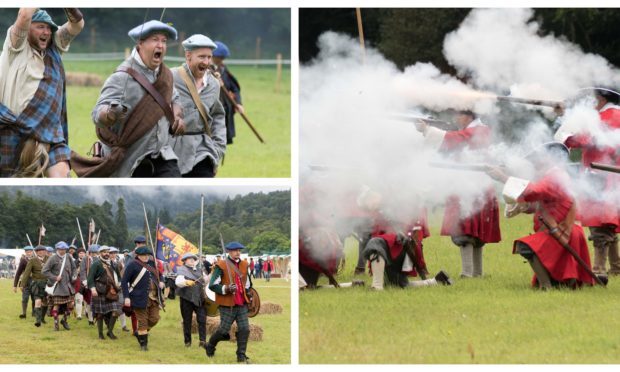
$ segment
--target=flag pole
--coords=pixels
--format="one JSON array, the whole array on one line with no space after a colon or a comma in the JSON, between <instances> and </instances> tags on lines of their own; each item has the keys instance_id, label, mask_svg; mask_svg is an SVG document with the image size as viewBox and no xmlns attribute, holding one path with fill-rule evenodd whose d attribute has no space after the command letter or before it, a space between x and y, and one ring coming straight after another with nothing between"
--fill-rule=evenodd
<instances>
[{"instance_id":1,"label":"flag pole","mask_svg":"<svg viewBox=\"0 0 620 372\"><path fill-rule=\"evenodd\" d=\"M200 228L200 232L199 253L199 263L201 266L201 270L203 269L202 262L203 239L203 231L204 211L204 194L201 194L201 211Z\"/></svg>"},{"instance_id":2,"label":"flag pole","mask_svg":"<svg viewBox=\"0 0 620 372\"><path fill-rule=\"evenodd\" d=\"M152 236L151 234L146 211L145 205L143 202L143 207L145 220L148 234L150 243L152 249L155 249L153 242ZM155 252L153 252L154 254L155 257Z\"/></svg>"}]
</instances>

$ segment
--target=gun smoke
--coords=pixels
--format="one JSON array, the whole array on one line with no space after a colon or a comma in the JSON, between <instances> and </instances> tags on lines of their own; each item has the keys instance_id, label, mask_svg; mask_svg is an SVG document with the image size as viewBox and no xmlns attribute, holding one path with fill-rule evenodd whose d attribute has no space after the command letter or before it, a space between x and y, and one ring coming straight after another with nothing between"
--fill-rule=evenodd
<instances>
[{"instance_id":1,"label":"gun smoke","mask_svg":"<svg viewBox=\"0 0 620 372\"><path fill-rule=\"evenodd\" d=\"M553 140L552 110L522 105L500 104L493 97L508 93L525 98L555 100L571 99L579 88L619 82L617 69L600 56L585 53L576 46L560 38L539 35L540 26L531 20L533 13L530 9L474 9L455 32L446 35L444 46L445 57L466 81L443 73L430 63L416 63L401 71L376 50L367 47L363 56L358 41L342 34L327 32L320 36L318 43L320 51L316 59L300 69L300 229L316 224L335 227L341 237L350 235L356 226L357 198L366 188L382 195L380 210L385 217L401 224L411 223L422 207L431 210L442 207L449 196L459 195L463 217L476 211L476 205L487 188L500 186L483 173L432 168L428 162L436 161L503 165L516 177L531 179L535 169L522 157L538 145ZM493 145L482 151L464 151L455 158L445 158L427 146L414 124L391 119L390 114L403 111L421 117L443 115L445 110L472 109L494 132ZM590 96L579 100L567 109L561 120L577 129L597 127L593 135L611 145L620 145L620 139L603 129ZM512 121L520 124L504 136L499 124ZM586 182L579 182L579 192L594 192ZM320 261L324 252L314 246L313 256Z\"/></svg>"}]
</instances>

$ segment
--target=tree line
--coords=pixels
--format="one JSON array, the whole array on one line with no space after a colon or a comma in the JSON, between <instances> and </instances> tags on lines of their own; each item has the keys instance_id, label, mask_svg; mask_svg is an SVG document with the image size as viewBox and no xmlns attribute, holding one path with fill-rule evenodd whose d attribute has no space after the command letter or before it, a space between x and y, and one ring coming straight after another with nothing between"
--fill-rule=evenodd
<instances>
[{"instance_id":1,"label":"tree line","mask_svg":"<svg viewBox=\"0 0 620 372\"><path fill-rule=\"evenodd\" d=\"M409 9L387 8L363 8L362 13L365 41L377 49L400 68L419 62L430 62L446 73L452 73L453 69L443 57L443 41L446 34L457 29L471 10L467 8L417 8ZM620 9L572 8L536 8L534 12L534 18L541 26L541 36L552 34L561 37L580 46L585 52L601 55L614 65L620 66L620 40L617 36L617 26L620 22ZM356 38L358 33L355 9L351 8L332 9L310 8L301 8L299 15L299 46L301 62L309 62L318 52L316 42L319 35L329 30L345 33Z\"/></svg>"},{"instance_id":2,"label":"tree line","mask_svg":"<svg viewBox=\"0 0 620 372\"><path fill-rule=\"evenodd\" d=\"M37 245L40 226L44 225L46 232L41 244L53 246L57 241L63 240L69 243L73 240L78 247L82 245L75 218L79 219L85 241L88 233L88 222L93 218L97 232L101 231L99 243L116 247L132 249L135 235L146 234L144 217L139 224L128 224L127 209L142 210L142 205L128 204L123 197L119 197L114 205L107 200L101 203L87 202L81 204L57 203L19 191L10 192L5 191L0 194L0 245L4 247L22 247L28 244L26 234L30 236L33 244ZM252 193L224 199L214 198L206 199L204 211L203 242L203 252L213 254L221 252L220 232L225 242L236 240L247 246L251 255L290 253L290 191L276 191L268 193ZM200 231L200 204L198 200L194 210L176 213L167 207L157 207L154 202L146 204L148 219L154 241L156 221L180 234L198 247Z\"/></svg>"}]
</instances>

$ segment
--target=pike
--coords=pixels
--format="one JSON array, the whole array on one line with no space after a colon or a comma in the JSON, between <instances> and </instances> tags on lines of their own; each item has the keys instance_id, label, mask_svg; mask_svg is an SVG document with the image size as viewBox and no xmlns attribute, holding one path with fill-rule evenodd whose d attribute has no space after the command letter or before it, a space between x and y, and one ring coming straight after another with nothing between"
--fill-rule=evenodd
<instances>
[{"instance_id":1,"label":"pike","mask_svg":"<svg viewBox=\"0 0 620 372\"><path fill-rule=\"evenodd\" d=\"M146 225L150 243L153 250L154 245L153 244L152 234L151 236L151 234L146 211L145 205L143 202L143 206L145 221Z\"/></svg>"},{"instance_id":2,"label":"pike","mask_svg":"<svg viewBox=\"0 0 620 372\"><path fill-rule=\"evenodd\" d=\"M30 238L28 234L26 232L26 236L28 241L31 247L32 245L33 249L34 247Z\"/></svg>"},{"instance_id":3,"label":"pike","mask_svg":"<svg viewBox=\"0 0 620 372\"><path fill-rule=\"evenodd\" d=\"M602 170L608 172L616 173L620 173L620 166L615 166L607 164L592 162L590 165L592 169Z\"/></svg>"},{"instance_id":4,"label":"pike","mask_svg":"<svg viewBox=\"0 0 620 372\"><path fill-rule=\"evenodd\" d=\"M557 228L552 228L550 224L545 220L542 215L539 215L538 218L542 224L546 227L548 232L577 262L581 268L587 272L596 282L598 284L606 288L606 283L600 278L596 275L571 246L559 237Z\"/></svg>"},{"instance_id":5,"label":"pike","mask_svg":"<svg viewBox=\"0 0 620 372\"><path fill-rule=\"evenodd\" d=\"M88 247L86 247L84 240L84 239L80 224L79 220L76 216L76 220L82 243L83 248L88 252Z\"/></svg>"},{"instance_id":6,"label":"pike","mask_svg":"<svg viewBox=\"0 0 620 372\"><path fill-rule=\"evenodd\" d=\"M556 109L560 109L564 108L565 103L561 101L543 100L531 99L523 98L508 96L496 96L495 98L499 101L503 101L530 105L543 106L550 107Z\"/></svg>"},{"instance_id":7,"label":"pike","mask_svg":"<svg viewBox=\"0 0 620 372\"><path fill-rule=\"evenodd\" d=\"M202 252L203 248L203 227L204 221L203 223L204 217L204 194L201 194L201 209L200 230L200 240L199 247L200 245L199 252L199 264L201 268L201 273L204 273L203 270Z\"/></svg>"},{"instance_id":8,"label":"pike","mask_svg":"<svg viewBox=\"0 0 620 372\"><path fill-rule=\"evenodd\" d=\"M211 69L214 74L213 75L219 80L221 89L227 102L234 107L235 111L240 114L243 119L254 134L260 142L264 144L265 142L261 136L248 118L245 113L243 113L239 106L234 97L234 93L230 92L225 86L221 78L218 73L214 70L215 66L211 65Z\"/></svg>"}]
</instances>

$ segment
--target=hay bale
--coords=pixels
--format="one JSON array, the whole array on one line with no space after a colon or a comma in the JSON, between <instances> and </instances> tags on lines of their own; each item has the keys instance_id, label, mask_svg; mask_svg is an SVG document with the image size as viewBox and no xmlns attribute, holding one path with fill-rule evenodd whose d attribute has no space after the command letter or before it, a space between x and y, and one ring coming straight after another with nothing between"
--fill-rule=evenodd
<instances>
[{"instance_id":1,"label":"hay bale","mask_svg":"<svg viewBox=\"0 0 620 372\"><path fill-rule=\"evenodd\" d=\"M260 307L259 314L279 314L283 312L283 309L281 305L273 303L267 302L262 302Z\"/></svg>"},{"instance_id":2,"label":"hay bale","mask_svg":"<svg viewBox=\"0 0 620 372\"><path fill-rule=\"evenodd\" d=\"M97 74L81 72L66 72L66 81L67 85L78 86L91 86L100 87L102 84L102 79Z\"/></svg>"},{"instance_id":3,"label":"hay bale","mask_svg":"<svg viewBox=\"0 0 620 372\"><path fill-rule=\"evenodd\" d=\"M263 337L263 330L261 326L254 324L250 324L250 332L249 341L262 341ZM219 326L220 322L220 317L207 317L207 334L212 334L216 331ZM235 321L232 326L229 334L231 338L231 341L236 341L236 337L235 334L237 330L237 325Z\"/></svg>"}]
</instances>

